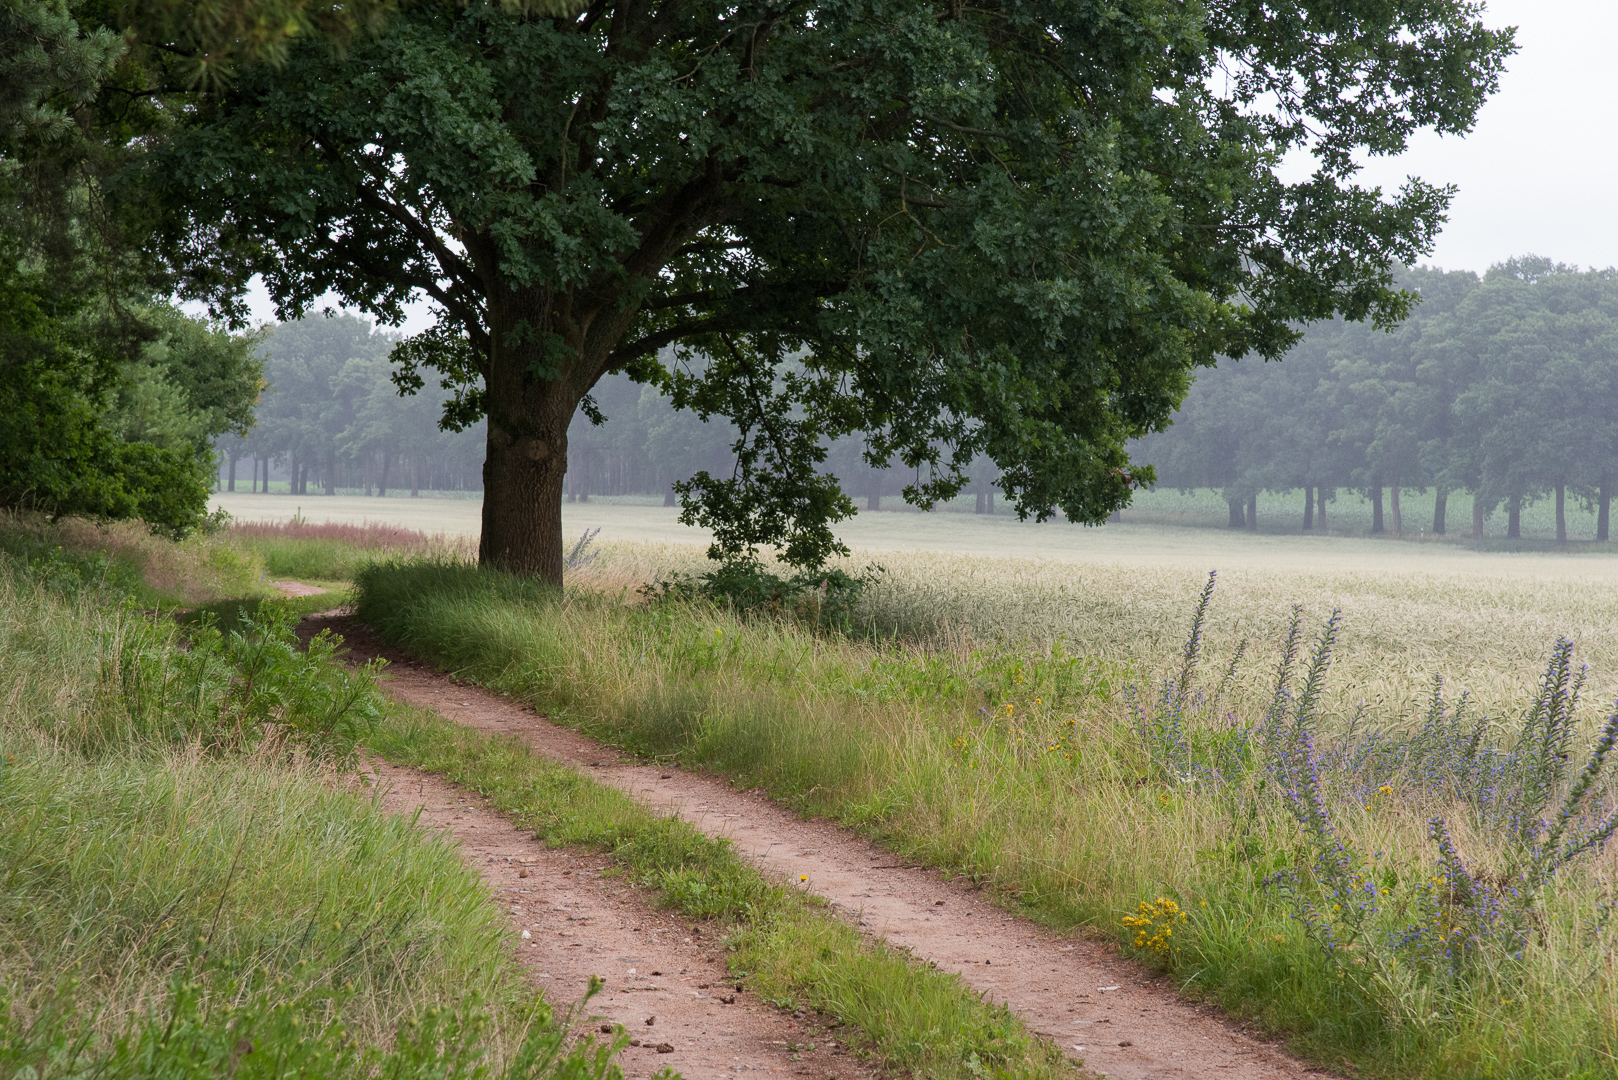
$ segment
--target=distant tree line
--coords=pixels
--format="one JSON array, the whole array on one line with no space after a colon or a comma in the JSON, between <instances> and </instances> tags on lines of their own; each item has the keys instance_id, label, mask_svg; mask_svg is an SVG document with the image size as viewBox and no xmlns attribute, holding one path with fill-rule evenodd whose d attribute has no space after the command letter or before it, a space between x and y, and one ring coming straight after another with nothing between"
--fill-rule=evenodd
<instances>
[{"instance_id":1,"label":"distant tree line","mask_svg":"<svg viewBox=\"0 0 1618 1080\"><path fill-rule=\"evenodd\" d=\"M279 325L263 340L265 386L251 431L219 440L222 490L267 490L272 463L288 478L291 494L335 494L340 487L384 495L391 489L480 490L484 435L481 422L462 432L442 431L438 424L447 391L430 382L414 395L402 396L390 378L389 353L400 337L350 315L306 319ZM238 465L248 464L248 475L240 476Z\"/></svg>"},{"instance_id":2,"label":"distant tree line","mask_svg":"<svg viewBox=\"0 0 1618 1080\"><path fill-rule=\"evenodd\" d=\"M359 318L345 315L281 324L263 340L265 386L251 431L219 440L221 489L267 491L271 467L289 479L292 494L334 494L339 488L379 495L405 490L481 490L485 435L482 421L460 433L438 427L448 392L429 379L415 396L400 396L387 359L400 338ZM658 495L670 506L677 504L673 484L704 470L717 475L729 473L735 463L736 428L723 417L705 421L692 412L678 409L656 388L616 375L603 378L592 393L593 409L603 422L596 425L581 411L569 428L565 498L585 502L593 495ZM915 477L902 467L872 467L864 458L864 440L849 436L830 445L827 465L870 510L880 509L884 497L898 496ZM994 513L994 468L981 460L971 474L978 512Z\"/></svg>"},{"instance_id":3,"label":"distant tree line","mask_svg":"<svg viewBox=\"0 0 1618 1080\"><path fill-rule=\"evenodd\" d=\"M1582 499L1597 510L1597 540L1608 541L1613 480L1618 476L1618 270L1586 271L1526 256L1491 268L1486 274L1419 269L1404 271L1401 284L1421 297L1408 319L1392 330L1339 320L1315 325L1280 364L1247 358L1200 374L1169 428L1140 441L1133 456L1156 467L1159 486L1220 489L1229 505L1230 526L1256 528L1256 493L1303 491L1302 527L1324 529L1328 506L1339 489L1360 490L1372 504L1372 532L1404 532L1400 491L1435 489L1433 534L1447 533L1446 496L1460 490L1472 493L1472 536L1481 537L1485 515L1503 504L1510 537L1519 537L1522 507L1544 497L1555 498L1557 539L1566 541L1566 499Z\"/></svg>"}]
</instances>

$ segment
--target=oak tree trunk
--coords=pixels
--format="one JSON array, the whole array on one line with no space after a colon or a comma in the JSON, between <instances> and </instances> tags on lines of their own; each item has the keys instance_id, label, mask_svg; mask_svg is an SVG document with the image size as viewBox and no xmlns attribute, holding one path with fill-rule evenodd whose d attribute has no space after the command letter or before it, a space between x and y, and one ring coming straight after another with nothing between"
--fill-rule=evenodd
<instances>
[{"instance_id":1,"label":"oak tree trunk","mask_svg":"<svg viewBox=\"0 0 1618 1080\"><path fill-rule=\"evenodd\" d=\"M1323 534L1327 532L1326 510L1328 495L1327 489L1324 485L1316 487L1317 501L1316 528Z\"/></svg>"},{"instance_id":2,"label":"oak tree trunk","mask_svg":"<svg viewBox=\"0 0 1618 1080\"><path fill-rule=\"evenodd\" d=\"M479 565L538 578L560 588L563 577L562 503L569 461L568 428L581 400L595 382L599 362L616 339L606 318L596 325L607 334L606 344L593 351L585 340L569 340L574 351L572 373L558 370L553 378L542 374L550 365L545 352L546 333L534 335L514 331L517 326L551 325L550 296L542 290L511 291L491 297L489 368L485 378L488 406L487 450L483 470L484 491Z\"/></svg>"},{"instance_id":3,"label":"oak tree trunk","mask_svg":"<svg viewBox=\"0 0 1618 1080\"><path fill-rule=\"evenodd\" d=\"M1565 484L1559 482L1555 487L1555 504L1556 538L1558 543L1567 543L1567 534L1565 510Z\"/></svg>"},{"instance_id":4,"label":"oak tree trunk","mask_svg":"<svg viewBox=\"0 0 1618 1080\"><path fill-rule=\"evenodd\" d=\"M1604 475L1598 487L1598 511L1596 541L1605 543L1609 538L1609 530L1611 491L1610 478Z\"/></svg>"},{"instance_id":5,"label":"oak tree trunk","mask_svg":"<svg viewBox=\"0 0 1618 1080\"><path fill-rule=\"evenodd\" d=\"M1390 513L1393 536L1402 536L1402 516L1400 502L1400 487L1399 478L1395 475L1390 486Z\"/></svg>"},{"instance_id":6,"label":"oak tree trunk","mask_svg":"<svg viewBox=\"0 0 1618 1080\"><path fill-rule=\"evenodd\" d=\"M1447 490L1440 488L1435 491L1435 505L1432 532L1436 535L1445 535L1446 527Z\"/></svg>"},{"instance_id":7,"label":"oak tree trunk","mask_svg":"<svg viewBox=\"0 0 1618 1080\"><path fill-rule=\"evenodd\" d=\"M237 455L230 455L228 467L228 491L235 492L236 488L236 467L238 460Z\"/></svg>"},{"instance_id":8,"label":"oak tree trunk","mask_svg":"<svg viewBox=\"0 0 1618 1080\"><path fill-rule=\"evenodd\" d=\"M1384 530L1383 488L1381 482L1378 481L1372 485L1371 496L1373 507L1373 517L1371 530L1372 534L1382 534Z\"/></svg>"},{"instance_id":9,"label":"oak tree trunk","mask_svg":"<svg viewBox=\"0 0 1618 1080\"><path fill-rule=\"evenodd\" d=\"M1312 530L1314 517L1314 494L1312 486L1305 486L1304 491L1305 495L1304 506L1303 529L1307 531Z\"/></svg>"},{"instance_id":10,"label":"oak tree trunk","mask_svg":"<svg viewBox=\"0 0 1618 1080\"><path fill-rule=\"evenodd\" d=\"M1242 529L1246 527L1246 522L1243 509L1243 501L1239 498L1227 498L1229 509L1229 529Z\"/></svg>"}]
</instances>

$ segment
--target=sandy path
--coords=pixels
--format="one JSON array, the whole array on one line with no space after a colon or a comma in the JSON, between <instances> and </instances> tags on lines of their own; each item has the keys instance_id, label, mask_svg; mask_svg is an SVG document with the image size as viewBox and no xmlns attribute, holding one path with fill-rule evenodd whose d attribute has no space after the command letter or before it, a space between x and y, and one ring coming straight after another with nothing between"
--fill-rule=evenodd
<instances>
[{"instance_id":1,"label":"sandy path","mask_svg":"<svg viewBox=\"0 0 1618 1080\"><path fill-rule=\"evenodd\" d=\"M852 921L942 969L959 973L969 986L1012 1008L1034 1029L1104 1076L1125 1080L1214 1076L1236 1080L1301 1077L1316 1072L1268 1043L1251 1036L1216 1010L1184 1001L1170 982L1117 955L1113 948L1072 935L1061 935L1006 913L964 881L947 882L921 867L895 866L893 854L825 821L804 820L760 794L738 792L723 778L621 760L618 751L557 725L500 695L456 681L380 642L369 628L349 617L323 614L305 621L312 631L328 625L343 637L357 659L385 656L391 663L386 690L400 701L433 709L445 717L478 730L516 735L546 757L575 765L601 783L617 786L657 812L681 816L709 835L724 836L765 871L797 880L800 876Z\"/></svg>"},{"instance_id":2,"label":"sandy path","mask_svg":"<svg viewBox=\"0 0 1618 1080\"><path fill-rule=\"evenodd\" d=\"M752 1072L842 1080L863 1080L872 1074L813 1019L781 1013L736 987L728 972L722 943L704 937L699 928L655 907L645 892L601 872L609 866L607 858L551 849L488 808L480 797L432 775L371 760L364 763L388 810L403 814L419 813L422 826L451 834L468 863L479 871L508 919L517 955L559 1012L582 998L591 975L603 977L606 985L577 1022L584 1031L622 1023L633 1041L620 1057L626 1078L640 1080L668 1067L693 1080L739 1077Z\"/></svg>"}]
</instances>

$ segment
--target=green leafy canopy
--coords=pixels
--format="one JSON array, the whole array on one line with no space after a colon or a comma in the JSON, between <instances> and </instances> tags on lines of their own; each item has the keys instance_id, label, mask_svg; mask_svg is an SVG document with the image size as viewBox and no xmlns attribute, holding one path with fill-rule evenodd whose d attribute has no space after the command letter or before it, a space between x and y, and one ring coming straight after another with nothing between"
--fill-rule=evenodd
<instances>
[{"instance_id":1,"label":"green leafy canopy","mask_svg":"<svg viewBox=\"0 0 1618 1080\"><path fill-rule=\"evenodd\" d=\"M1223 356L1281 356L1303 322L1336 315L1393 322L1407 309L1389 268L1428 249L1450 194L1414 179L1395 194L1355 187L1356 155L1396 153L1416 128L1465 133L1513 47L1511 32L1483 28L1480 5L1452 0L1018 2L597 0L576 16L556 16L484 3L402 4L379 31L338 48L294 41L279 64L242 64L228 85L206 93L137 179L169 205L165 252L198 292L229 308L258 273L288 317L328 292L391 323L421 294L439 307L440 329L400 349L402 386L417 385L425 365L459 389L449 420L490 419L484 558L560 579L559 490L567 421L609 371L661 385L684 409L733 420L739 433L732 476L697 475L681 487L687 520L713 527L719 555L778 545L789 562L813 566L840 548L830 526L853 506L822 466L827 440L862 431L872 463L896 456L917 471L906 498L923 506L959 491L973 457L991 457L1019 514L1098 522L1152 474L1131 464L1124 443L1164 425L1196 368ZM1314 175L1289 185L1275 173L1283 154L1313 152ZM522 530L540 532L543 550L523 546Z\"/></svg>"}]
</instances>

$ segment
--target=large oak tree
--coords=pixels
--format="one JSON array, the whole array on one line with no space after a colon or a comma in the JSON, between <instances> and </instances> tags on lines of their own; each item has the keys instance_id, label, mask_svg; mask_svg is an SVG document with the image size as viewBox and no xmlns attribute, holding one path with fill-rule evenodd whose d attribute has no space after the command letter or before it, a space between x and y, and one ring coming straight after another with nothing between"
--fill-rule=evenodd
<instances>
[{"instance_id":1,"label":"large oak tree","mask_svg":"<svg viewBox=\"0 0 1618 1080\"><path fill-rule=\"evenodd\" d=\"M740 433L732 476L696 475L682 490L687 519L714 527L718 554L777 544L788 561L811 566L839 548L830 526L853 507L821 465L828 439L863 431L870 461L900 458L916 469L913 503L955 493L973 456L991 457L1020 513L1099 522L1151 474L1130 464L1123 444L1166 421L1196 368L1222 356L1281 355L1301 322L1334 315L1390 321L1405 310L1388 270L1428 249L1449 194L1413 179L1397 194L1355 187L1356 155L1398 152L1416 128L1465 132L1512 48L1510 34L1484 29L1479 5L1458 0L1114 0L597 0L571 18L448 0L401 4L382 29L339 48L311 39L198 95L179 132L150 157L140 185L169 204L168 254L199 292L228 303L258 273L289 317L327 293L390 321L413 296L433 299L440 325L396 351L401 385L417 385L428 365L459 390L448 420L489 416L481 558L487 564L561 580L560 509L568 423L609 371L659 383L686 409L731 418ZM1314 173L1294 184L1277 176L1283 154L1312 152Z\"/></svg>"}]
</instances>

